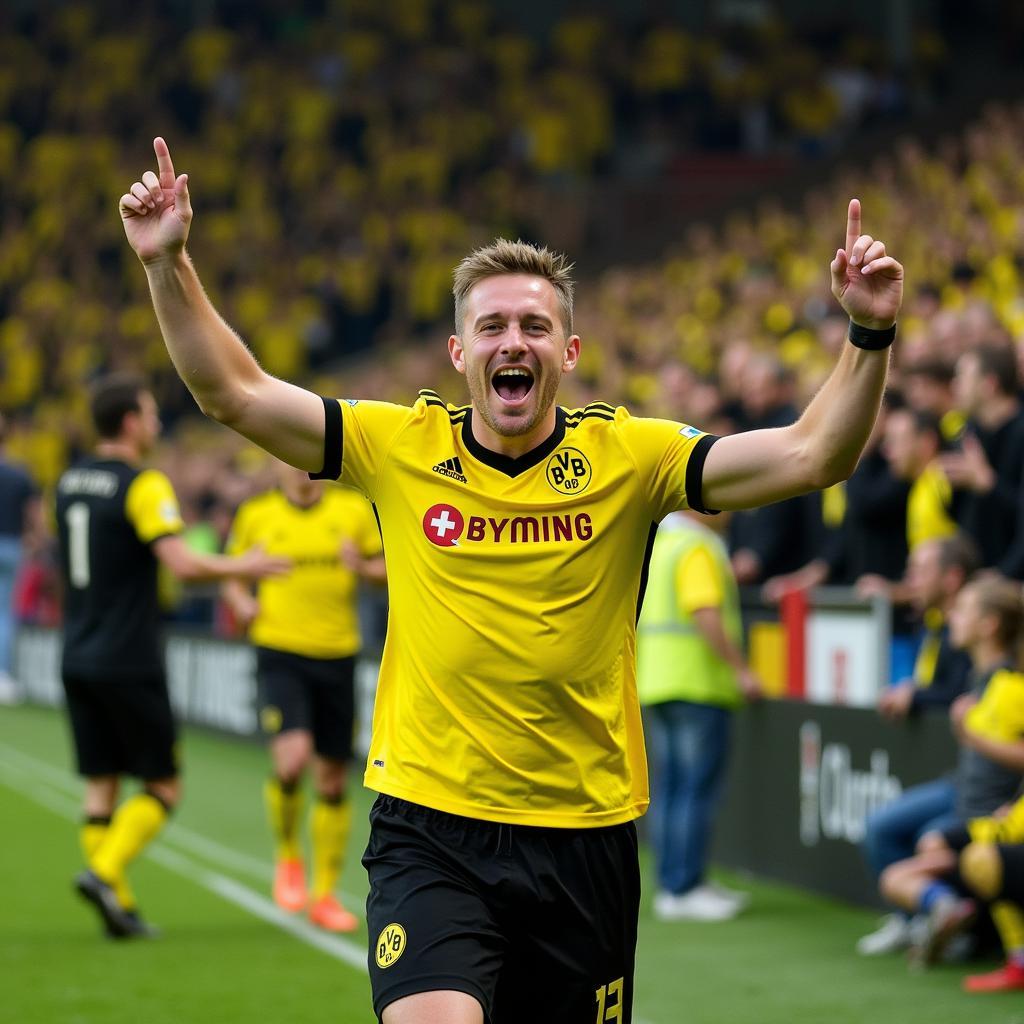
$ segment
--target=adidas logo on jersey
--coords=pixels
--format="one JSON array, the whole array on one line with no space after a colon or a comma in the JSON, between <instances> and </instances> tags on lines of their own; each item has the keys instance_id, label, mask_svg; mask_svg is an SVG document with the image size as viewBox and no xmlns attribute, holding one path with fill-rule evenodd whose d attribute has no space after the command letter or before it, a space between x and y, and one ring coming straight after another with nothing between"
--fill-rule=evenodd
<instances>
[{"instance_id":1,"label":"adidas logo on jersey","mask_svg":"<svg viewBox=\"0 0 1024 1024\"><path fill-rule=\"evenodd\" d=\"M457 456L443 461L433 467L434 472L458 481L462 483L467 483L467 477L464 475L460 458Z\"/></svg>"}]
</instances>

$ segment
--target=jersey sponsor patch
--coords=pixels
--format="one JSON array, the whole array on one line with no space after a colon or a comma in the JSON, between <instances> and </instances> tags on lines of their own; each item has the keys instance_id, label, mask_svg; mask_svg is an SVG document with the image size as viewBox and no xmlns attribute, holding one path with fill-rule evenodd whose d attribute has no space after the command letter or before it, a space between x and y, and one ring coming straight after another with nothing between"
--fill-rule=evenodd
<instances>
[{"instance_id":1,"label":"jersey sponsor patch","mask_svg":"<svg viewBox=\"0 0 1024 1024\"><path fill-rule=\"evenodd\" d=\"M699 436L704 432L692 426L684 426L679 431L680 435L686 438L691 438Z\"/></svg>"},{"instance_id":2,"label":"jersey sponsor patch","mask_svg":"<svg viewBox=\"0 0 1024 1024\"><path fill-rule=\"evenodd\" d=\"M342 399L346 404L353 408L359 404L359 400L351 399Z\"/></svg>"},{"instance_id":3,"label":"jersey sponsor patch","mask_svg":"<svg viewBox=\"0 0 1024 1024\"><path fill-rule=\"evenodd\" d=\"M557 450L548 460L545 471L548 482L554 490L563 494L576 495L586 490L592 478L592 468L588 459L578 448L564 447Z\"/></svg>"},{"instance_id":4,"label":"jersey sponsor patch","mask_svg":"<svg viewBox=\"0 0 1024 1024\"><path fill-rule=\"evenodd\" d=\"M378 938L375 948L376 963L379 968L385 969L393 965L405 950L407 943L407 938L405 930L400 924L391 923L382 930Z\"/></svg>"},{"instance_id":5,"label":"jersey sponsor patch","mask_svg":"<svg viewBox=\"0 0 1024 1024\"><path fill-rule=\"evenodd\" d=\"M465 526L465 520L460 511L453 506L444 504L435 504L426 511L422 522L424 533L433 544L443 547L451 547L456 546Z\"/></svg>"},{"instance_id":6,"label":"jersey sponsor patch","mask_svg":"<svg viewBox=\"0 0 1024 1024\"><path fill-rule=\"evenodd\" d=\"M424 533L433 544L443 547L456 547L471 543L516 544L580 541L589 541L595 532L592 516L585 512L570 514L544 514L497 518L472 514L467 515L451 504L436 504L427 509L422 521Z\"/></svg>"}]
</instances>

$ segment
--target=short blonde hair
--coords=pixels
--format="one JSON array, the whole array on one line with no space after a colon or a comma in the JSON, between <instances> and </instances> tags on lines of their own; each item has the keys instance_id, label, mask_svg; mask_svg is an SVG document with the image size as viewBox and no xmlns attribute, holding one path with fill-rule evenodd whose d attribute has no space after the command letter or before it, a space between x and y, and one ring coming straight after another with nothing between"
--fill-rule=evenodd
<instances>
[{"instance_id":1,"label":"short blonde hair","mask_svg":"<svg viewBox=\"0 0 1024 1024\"><path fill-rule=\"evenodd\" d=\"M567 337L572 335L574 284L571 274L573 266L565 255L519 240L513 242L504 238L497 238L490 245L476 249L458 264L453 273L453 292L455 303L455 331L457 335L462 333L467 295L479 281L492 276L517 274L534 275L548 280L555 289L561 310L562 324Z\"/></svg>"}]
</instances>

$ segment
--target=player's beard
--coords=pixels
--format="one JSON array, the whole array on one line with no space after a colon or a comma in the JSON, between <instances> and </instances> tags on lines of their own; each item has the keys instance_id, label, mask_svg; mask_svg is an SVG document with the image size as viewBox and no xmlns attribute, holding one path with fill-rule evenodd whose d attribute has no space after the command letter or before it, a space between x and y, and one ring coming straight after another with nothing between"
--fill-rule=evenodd
<instances>
[{"instance_id":1,"label":"player's beard","mask_svg":"<svg viewBox=\"0 0 1024 1024\"><path fill-rule=\"evenodd\" d=\"M491 405L491 400L501 401L488 379L481 379L474 375L466 374L468 388L473 407L490 429L500 436L515 437L527 434L534 430L542 421L555 401L560 383L560 376L540 373L535 378L531 397L535 398L531 412L515 416L496 416Z\"/></svg>"}]
</instances>

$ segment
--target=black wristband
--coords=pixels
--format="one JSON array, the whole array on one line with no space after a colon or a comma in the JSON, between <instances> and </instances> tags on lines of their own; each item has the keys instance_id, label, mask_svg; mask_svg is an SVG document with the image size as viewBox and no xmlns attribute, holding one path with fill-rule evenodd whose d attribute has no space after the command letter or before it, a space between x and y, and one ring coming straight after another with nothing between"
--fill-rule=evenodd
<instances>
[{"instance_id":1,"label":"black wristband","mask_svg":"<svg viewBox=\"0 0 1024 1024\"><path fill-rule=\"evenodd\" d=\"M891 346L895 338L896 332L895 324L886 329L878 330L865 327L856 323L851 320L849 326L848 339L856 347L866 350L876 351L885 349Z\"/></svg>"}]
</instances>

